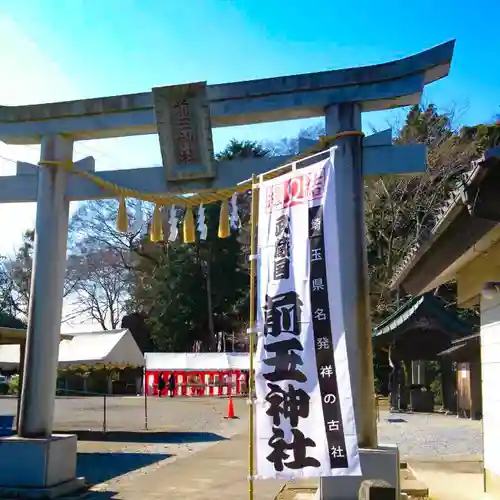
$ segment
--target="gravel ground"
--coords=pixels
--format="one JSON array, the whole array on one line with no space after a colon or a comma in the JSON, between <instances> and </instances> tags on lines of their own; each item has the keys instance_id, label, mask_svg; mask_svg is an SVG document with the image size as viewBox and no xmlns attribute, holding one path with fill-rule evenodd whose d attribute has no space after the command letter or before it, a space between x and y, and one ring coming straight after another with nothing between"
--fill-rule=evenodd
<instances>
[{"instance_id":1,"label":"gravel ground","mask_svg":"<svg viewBox=\"0 0 500 500\"><path fill-rule=\"evenodd\" d=\"M482 421L475 421L437 414L392 414L381 409L379 425L379 443L399 444L402 457L432 457L468 455L482 455ZM170 440L185 444L190 443L190 448L219 440L217 436L228 437L240 432L246 432L247 408L245 401L240 399L234 399L236 413L239 419L230 421L223 418L226 414L227 400L215 398L148 398L148 430L153 431L165 431L174 434ZM55 423L54 429L59 431L84 430L102 431L103 426L103 398L56 398ZM144 430L144 397L109 397L106 402L106 427L110 432L118 431L139 432ZM0 414L15 414L16 400L11 398L1 398L0 403ZM389 418L405 420L400 423L389 423ZM158 450L159 445L152 445L151 450Z\"/></svg>"},{"instance_id":2,"label":"gravel ground","mask_svg":"<svg viewBox=\"0 0 500 500\"><path fill-rule=\"evenodd\" d=\"M226 420L227 400L212 398L166 398L162 399L148 398L148 434L144 434L144 399L140 397L109 397L106 402L106 426L110 434L108 440L102 441L103 415L103 398L57 398L56 403L54 429L58 431L98 431L80 440L78 446L78 474L86 477L89 482L95 485L92 491L100 491L133 489L141 477L147 476L175 461L193 456L192 454L237 434L247 434L248 408L244 400L234 399L237 420ZM481 422L473 421L435 414L392 414L382 409L378 426L379 443L384 444L398 444L402 460L433 461L456 457L477 456L482 454ZM17 400L10 398L0 398L0 414L14 414ZM400 419L404 421L391 423L388 419Z\"/></svg>"},{"instance_id":3,"label":"gravel ground","mask_svg":"<svg viewBox=\"0 0 500 500\"><path fill-rule=\"evenodd\" d=\"M147 418L148 430L153 431L184 432L209 432L216 433L232 428L231 423L222 418L226 415L227 400L215 398L155 398L149 397L147 401ZM58 397L55 404L54 431L102 431L104 423L104 397L75 398ZM129 396L127 397L106 397L106 428L108 432L119 431L137 432L145 430L145 399L140 396ZM17 402L14 398L0 398L0 414L15 414ZM244 400L234 399L238 415L246 411L246 405Z\"/></svg>"},{"instance_id":4,"label":"gravel ground","mask_svg":"<svg viewBox=\"0 0 500 500\"><path fill-rule=\"evenodd\" d=\"M482 455L482 422L468 420L440 414L391 414L386 411L381 411L378 429L378 439L381 444L398 444L402 458L406 459L415 458L419 459L426 458L432 459L463 456ZM390 423L389 419L401 419L405 421Z\"/></svg>"}]
</instances>

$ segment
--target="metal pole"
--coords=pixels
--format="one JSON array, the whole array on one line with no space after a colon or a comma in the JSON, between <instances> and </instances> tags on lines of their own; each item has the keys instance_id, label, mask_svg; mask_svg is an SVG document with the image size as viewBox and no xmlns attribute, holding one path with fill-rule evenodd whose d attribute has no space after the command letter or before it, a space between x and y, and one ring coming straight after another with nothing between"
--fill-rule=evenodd
<instances>
[{"instance_id":1,"label":"metal pole","mask_svg":"<svg viewBox=\"0 0 500 500\"><path fill-rule=\"evenodd\" d=\"M64 280L66 267L66 253L69 213L69 202L65 196L68 174L65 168L53 165L41 167L38 173L38 189L34 255L29 306L23 386L21 396L19 427L19 436L27 438L34 437L42 438L49 437L52 433L59 350ZM44 136L41 142L41 162L60 162L71 161L73 142L60 136Z\"/></svg>"},{"instance_id":2,"label":"metal pole","mask_svg":"<svg viewBox=\"0 0 500 500\"><path fill-rule=\"evenodd\" d=\"M364 209L364 186L362 164L362 140L360 136L346 136L336 140L335 161L336 194L340 208L338 215L338 226L342 239L340 254L342 265L341 283L344 308L344 322L356 421L359 447L372 448L377 446L376 410L374 402L374 384L370 312L369 301L369 285L367 273ZM361 110L358 104L343 103L326 108L326 135L330 136L340 132L352 130L361 130Z\"/></svg>"},{"instance_id":3,"label":"metal pole","mask_svg":"<svg viewBox=\"0 0 500 500\"><path fill-rule=\"evenodd\" d=\"M213 319L212 287L211 280L211 251L212 251L210 242L208 248L206 260L206 284L207 298L208 320L208 325L211 338L211 348L213 352L217 352L216 337Z\"/></svg>"},{"instance_id":4,"label":"metal pole","mask_svg":"<svg viewBox=\"0 0 500 500\"><path fill-rule=\"evenodd\" d=\"M107 393L104 393L103 406L103 432L104 434L107 433Z\"/></svg>"},{"instance_id":5,"label":"metal pole","mask_svg":"<svg viewBox=\"0 0 500 500\"><path fill-rule=\"evenodd\" d=\"M254 418L253 395L252 393L254 384L254 333L256 314L256 281L257 263L256 259L257 249L257 230L258 218L259 192L255 174L252 178L251 224L250 263L250 290L249 305L250 309L249 314L249 348L250 366L248 395L249 401L249 446L248 465L249 475L248 479L249 483L249 500L253 500L254 496Z\"/></svg>"},{"instance_id":6,"label":"metal pole","mask_svg":"<svg viewBox=\"0 0 500 500\"><path fill-rule=\"evenodd\" d=\"M147 375L146 364L144 367L143 389L144 397L144 427L147 432L148 429L148 411L147 390Z\"/></svg>"}]
</instances>

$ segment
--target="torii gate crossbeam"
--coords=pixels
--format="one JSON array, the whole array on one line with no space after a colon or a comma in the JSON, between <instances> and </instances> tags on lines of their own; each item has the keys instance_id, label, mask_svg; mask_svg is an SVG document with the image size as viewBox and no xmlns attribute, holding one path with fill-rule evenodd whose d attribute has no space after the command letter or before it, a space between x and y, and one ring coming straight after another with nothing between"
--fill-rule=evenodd
<instances>
[{"instance_id":1,"label":"torii gate crossbeam","mask_svg":"<svg viewBox=\"0 0 500 500\"><path fill-rule=\"evenodd\" d=\"M401 60L378 65L233 83L206 86L212 127L233 126L323 116L325 107L340 103L358 103L362 112L390 109L419 103L424 86L446 76L449 70L454 47L454 40ZM158 133L152 92L66 102L19 106L0 106L0 140L10 144L39 144L44 135L64 134L75 140L94 139Z\"/></svg>"}]
</instances>

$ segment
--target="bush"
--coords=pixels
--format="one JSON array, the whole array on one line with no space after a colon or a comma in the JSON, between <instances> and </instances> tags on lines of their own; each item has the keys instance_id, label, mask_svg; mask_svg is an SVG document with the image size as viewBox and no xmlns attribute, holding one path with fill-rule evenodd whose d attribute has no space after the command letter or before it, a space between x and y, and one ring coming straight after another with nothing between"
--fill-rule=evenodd
<instances>
[{"instance_id":1,"label":"bush","mask_svg":"<svg viewBox=\"0 0 500 500\"><path fill-rule=\"evenodd\" d=\"M10 379L8 383L8 393L11 394L18 394L20 389L19 384L19 375L15 375L10 378Z\"/></svg>"},{"instance_id":2,"label":"bush","mask_svg":"<svg viewBox=\"0 0 500 500\"><path fill-rule=\"evenodd\" d=\"M434 397L435 405L441 405L443 404L441 381L436 379L430 383L430 390L434 393Z\"/></svg>"}]
</instances>

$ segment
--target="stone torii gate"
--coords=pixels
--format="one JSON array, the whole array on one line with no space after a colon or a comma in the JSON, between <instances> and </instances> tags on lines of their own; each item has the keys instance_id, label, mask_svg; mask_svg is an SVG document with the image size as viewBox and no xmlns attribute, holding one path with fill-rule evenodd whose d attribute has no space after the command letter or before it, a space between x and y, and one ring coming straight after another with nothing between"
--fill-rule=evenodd
<instances>
[{"instance_id":1,"label":"stone torii gate","mask_svg":"<svg viewBox=\"0 0 500 500\"><path fill-rule=\"evenodd\" d=\"M0 203L37 202L35 250L18 437L3 439L0 457L0 490L22 486L43 490L58 487L62 493L75 487L76 437L52 435L62 305L62 297L70 201L117 197L88 180L71 174L65 168L50 168L56 162L71 162L74 141L158 133L163 161L163 167L98 172L102 178L119 185L150 193L194 192L198 189L231 187L255 174L264 173L286 162L288 158L282 157L214 162L211 128L324 116L327 136L344 131L361 130L361 113L410 105L419 103L424 86L448 75L454 48L454 40L407 58L374 66L208 86L202 83L160 88L144 93L66 102L0 108L0 140L10 144L41 144L40 167L18 162L16 176L0 177ZM343 235L342 257L342 291L345 303L344 319L359 443L362 448L377 448L373 386L371 332L368 303L363 206L363 175L401 174L415 175L425 171L426 153L424 145L392 145L390 130L366 138L363 143L358 135L338 138L335 160L340 170L338 195L344 208L340 215L339 228ZM92 157L77 162L80 169L92 171L95 165ZM360 478L336 478L345 482L345 488L360 484ZM27 475L26 456L31 472Z\"/></svg>"}]
</instances>

